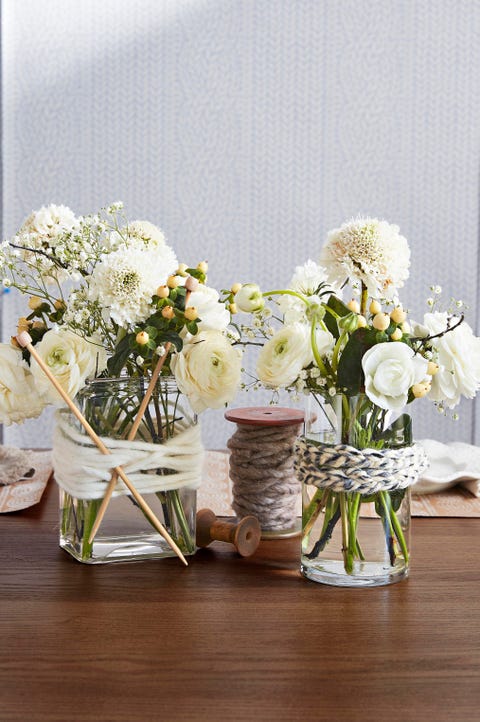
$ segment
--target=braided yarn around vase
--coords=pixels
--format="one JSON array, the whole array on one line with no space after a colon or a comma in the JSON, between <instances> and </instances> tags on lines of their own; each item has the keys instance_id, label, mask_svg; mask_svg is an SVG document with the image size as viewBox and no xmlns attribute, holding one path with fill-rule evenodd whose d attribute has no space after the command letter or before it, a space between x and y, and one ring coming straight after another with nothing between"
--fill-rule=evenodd
<instances>
[{"instance_id":1,"label":"braided yarn around vase","mask_svg":"<svg viewBox=\"0 0 480 722\"><path fill-rule=\"evenodd\" d=\"M302 436L296 442L294 468L299 481L336 492L357 492L363 495L368 495L381 491L393 491L406 488L415 483L418 477L428 466L428 459L422 447L416 444L410 446L388 449L359 449L345 444L329 445L310 441Z\"/></svg>"}]
</instances>

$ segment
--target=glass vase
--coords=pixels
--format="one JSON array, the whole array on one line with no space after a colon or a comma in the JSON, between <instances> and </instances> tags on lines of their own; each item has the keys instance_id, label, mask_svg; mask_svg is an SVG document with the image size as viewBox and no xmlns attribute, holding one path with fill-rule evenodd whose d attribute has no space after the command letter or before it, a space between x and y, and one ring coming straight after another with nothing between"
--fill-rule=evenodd
<instances>
[{"instance_id":1,"label":"glass vase","mask_svg":"<svg viewBox=\"0 0 480 722\"><path fill-rule=\"evenodd\" d=\"M302 534L301 573L310 580L331 585L355 587L379 586L399 581L408 576L410 561L410 489L405 483L405 474L399 482L397 468L407 466L409 474L415 475L415 464L409 466L416 453L412 445L410 416L401 413L393 422L386 412L373 405L364 394L353 397L338 395L322 402L315 396L310 396L306 416L305 436L297 446L296 466L302 468ZM345 468L357 465L379 463L386 455L391 456L391 473L378 472L382 477L378 483L375 471L371 480L367 472L359 475L360 481Z\"/></svg>"},{"instance_id":2,"label":"glass vase","mask_svg":"<svg viewBox=\"0 0 480 722\"><path fill-rule=\"evenodd\" d=\"M95 379L80 391L75 400L82 413L114 456L104 457L92 444L78 420L67 409L58 412L53 449L54 470L60 489L60 546L80 562L92 564L170 557L176 554L156 529L120 480L93 541L88 540L111 476L112 459L118 459L127 475L184 555L195 554L196 489L200 480L202 450L196 418L185 396L181 394L172 378L159 378L133 441L127 440L147 387L147 380L127 377L116 379ZM182 452L189 470L179 474L176 462L171 462L176 468L156 465L155 454L165 452L171 439L183 445ZM94 469L100 461L104 465L97 479ZM164 445L162 450L153 445Z\"/></svg>"}]
</instances>

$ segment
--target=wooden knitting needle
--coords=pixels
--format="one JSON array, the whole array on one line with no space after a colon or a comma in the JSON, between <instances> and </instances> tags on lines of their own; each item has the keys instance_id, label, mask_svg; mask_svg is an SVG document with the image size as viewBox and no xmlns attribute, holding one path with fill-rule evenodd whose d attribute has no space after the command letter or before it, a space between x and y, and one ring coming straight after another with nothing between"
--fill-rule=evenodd
<instances>
[{"instance_id":1,"label":"wooden knitting needle","mask_svg":"<svg viewBox=\"0 0 480 722\"><path fill-rule=\"evenodd\" d=\"M89 436L99 449L105 455L110 455L111 453L83 415L57 381L32 344L32 338L28 332L24 331L15 337L20 346L27 349L75 416L82 425ZM168 533L149 506L130 481L121 466L115 466L114 470L125 484L137 502L156 529L163 537L183 562L187 566L189 566L182 552Z\"/></svg>"},{"instance_id":2,"label":"wooden knitting needle","mask_svg":"<svg viewBox=\"0 0 480 722\"><path fill-rule=\"evenodd\" d=\"M165 346L165 352L158 361L147 389L133 424L127 437L127 441L132 441L135 437L153 392L162 368L165 362L171 347L171 343L167 342ZM92 543L102 521L116 485L118 476L114 470L91 531L88 541ZM198 280L191 276L186 279L187 292L185 298L185 307L191 294L198 286Z\"/></svg>"},{"instance_id":3,"label":"wooden knitting needle","mask_svg":"<svg viewBox=\"0 0 480 722\"><path fill-rule=\"evenodd\" d=\"M157 363L150 382L129 433L127 437L127 441L132 441L135 437L140 424L154 389L158 377L168 355L171 345L169 341L165 346L165 352ZM118 477L117 471L114 469L111 476L108 487L99 509L89 536L88 542L92 543L102 521L116 485Z\"/></svg>"}]
</instances>

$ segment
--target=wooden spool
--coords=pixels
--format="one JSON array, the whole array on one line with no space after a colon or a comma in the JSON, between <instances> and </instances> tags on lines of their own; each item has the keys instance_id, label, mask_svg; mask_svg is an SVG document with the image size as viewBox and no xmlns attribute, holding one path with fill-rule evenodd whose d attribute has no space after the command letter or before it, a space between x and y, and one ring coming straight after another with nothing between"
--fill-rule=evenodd
<instances>
[{"instance_id":1,"label":"wooden spool","mask_svg":"<svg viewBox=\"0 0 480 722\"><path fill-rule=\"evenodd\" d=\"M271 406L272 407L249 407L230 410L225 412L225 418L233 423L259 426L286 426L299 424L304 421L304 412L300 410L291 408Z\"/></svg>"},{"instance_id":2,"label":"wooden spool","mask_svg":"<svg viewBox=\"0 0 480 722\"><path fill-rule=\"evenodd\" d=\"M249 407L227 410L225 413L225 418L241 427L242 425L262 427L278 427L297 426L304 422L305 415L302 410L285 407L271 406L266 407ZM301 519L297 519L290 528L278 530L271 530L262 528L261 535L261 539L273 539L297 536L301 533Z\"/></svg>"},{"instance_id":3,"label":"wooden spool","mask_svg":"<svg viewBox=\"0 0 480 722\"><path fill-rule=\"evenodd\" d=\"M226 542L234 545L239 555L245 557L251 556L256 550L259 544L261 536L261 529L258 520L253 516L244 517L239 523L235 524L218 519L213 511L209 509L202 509L197 513L196 520L196 542L198 547L205 547L215 540Z\"/></svg>"}]
</instances>

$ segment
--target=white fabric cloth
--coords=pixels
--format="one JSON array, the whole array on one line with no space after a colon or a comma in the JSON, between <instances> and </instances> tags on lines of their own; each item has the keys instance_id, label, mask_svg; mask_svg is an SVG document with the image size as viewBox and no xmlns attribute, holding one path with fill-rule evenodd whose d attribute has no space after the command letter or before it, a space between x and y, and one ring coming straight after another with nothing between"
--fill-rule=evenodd
<instances>
[{"instance_id":1,"label":"white fabric cloth","mask_svg":"<svg viewBox=\"0 0 480 722\"><path fill-rule=\"evenodd\" d=\"M429 459L429 466L412 488L412 493L425 494L438 492L459 484L470 491L474 495L480 498L480 447L461 442L454 442L447 444L431 439L425 439L417 442L422 445Z\"/></svg>"}]
</instances>

